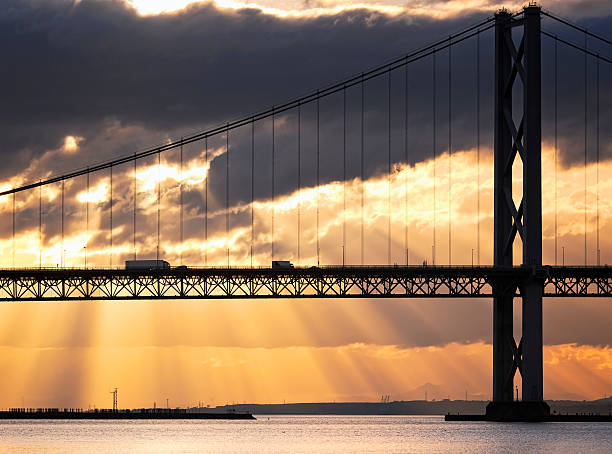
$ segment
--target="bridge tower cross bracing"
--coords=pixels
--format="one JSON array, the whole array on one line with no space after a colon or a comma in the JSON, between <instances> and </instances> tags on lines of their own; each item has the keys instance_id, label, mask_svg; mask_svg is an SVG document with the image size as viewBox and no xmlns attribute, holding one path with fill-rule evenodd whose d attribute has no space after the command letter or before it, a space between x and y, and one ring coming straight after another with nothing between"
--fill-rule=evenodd
<instances>
[{"instance_id":1,"label":"bridge tower cross bracing","mask_svg":"<svg viewBox=\"0 0 612 454\"><path fill-rule=\"evenodd\" d=\"M541 142L541 78L540 7L531 4L524 8L522 19L517 19L504 10L496 14L495 40L494 177L494 267L509 267L513 266L513 246L517 233L522 242L523 262L522 266L530 270L529 277L521 280L501 278L496 281L494 287L493 330L493 403L513 403L513 383L516 370L520 371L522 379L522 401L535 403L537 408L542 408L543 401L542 340L542 296L543 292L542 253ZM517 208L512 197L512 167L518 154L522 162L523 174L522 198ZM513 335L513 299L518 286L522 299L522 340L517 344ZM522 87L522 116L517 126L514 121L512 97L514 88L518 86ZM513 28L522 26L522 37L517 49L512 36Z\"/></svg>"}]
</instances>

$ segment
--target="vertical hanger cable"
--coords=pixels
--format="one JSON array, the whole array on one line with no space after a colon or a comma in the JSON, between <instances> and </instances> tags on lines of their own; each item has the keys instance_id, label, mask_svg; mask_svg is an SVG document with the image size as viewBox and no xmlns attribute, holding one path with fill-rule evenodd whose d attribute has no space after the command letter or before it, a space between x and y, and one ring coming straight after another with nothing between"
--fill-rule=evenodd
<instances>
[{"instance_id":1,"label":"vertical hanger cable","mask_svg":"<svg viewBox=\"0 0 612 454\"><path fill-rule=\"evenodd\" d=\"M43 246L42 231L42 185L40 185L39 188L39 267L42 268L42 250Z\"/></svg>"},{"instance_id":2,"label":"vertical hanger cable","mask_svg":"<svg viewBox=\"0 0 612 454\"><path fill-rule=\"evenodd\" d=\"M16 206L16 193L13 193L12 206L12 265L14 269L15 267L15 241L16 221L16 214L15 210ZM63 189L63 185L62 183L62 187ZM63 184L63 179L62 182ZM62 194L63 196L63 191ZM63 222L62 225L63 227ZM63 254L63 249L62 251ZM62 247L63 248L63 244Z\"/></svg>"},{"instance_id":3,"label":"vertical hanger cable","mask_svg":"<svg viewBox=\"0 0 612 454\"><path fill-rule=\"evenodd\" d=\"M480 244L480 173L480 30L477 35L476 46L477 46L476 53L476 118L477 140L477 218L476 222L477 238L477 265L480 266L480 253L481 249Z\"/></svg>"},{"instance_id":4,"label":"vertical hanger cable","mask_svg":"<svg viewBox=\"0 0 612 454\"><path fill-rule=\"evenodd\" d=\"M391 71L389 71L387 75L388 75L387 99L388 103L388 116L387 120L388 126L388 139L387 150L388 154L387 193L387 264L391 265L392 260L391 253L391 180L392 176L391 159Z\"/></svg>"},{"instance_id":5,"label":"vertical hanger cable","mask_svg":"<svg viewBox=\"0 0 612 454\"><path fill-rule=\"evenodd\" d=\"M596 104L596 238L597 260L597 264L599 267L601 263L600 236L599 223L600 219L599 206L600 191L599 184L599 172L600 150L600 61L598 57L596 60L596 89L597 93Z\"/></svg>"},{"instance_id":6,"label":"vertical hanger cable","mask_svg":"<svg viewBox=\"0 0 612 454\"><path fill-rule=\"evenodd\" d=\"M316 171L317 197L316 206L317 204L316 213L316 230L317 262L317 266L321 265L320 264L320 239L319 235L320 213L320 206L319 208L320 200L320 101L317 91L316 110Z\"/></svg>"},{"instance_id":7,"label":"vertical hanger cable","mask_svg":"<svg viewBox=\"0 0 612 454\"><path fill-rule=\"evenodd\" d=\"M558 263L558 42L556 39L554 42L554 205L555 215L554 226L555 230L554 251L554 261L555 267Z\"/></svg>"},{"instance_id":8,"label":"vertical hanger cable","mask_svg":"<svg viewBox=\"0 0 612 454\"><path fill-rule=\"evenodd\" d=\"M436 206L436 190L437 186L436 177L436 114L436 53L435 49L433 53L432 76L432 116L433 158L433 231L432 254L432 265L435 265L436 261L436 223L437 219Z\"/></svg>"},{"instance_id":9,"label":"vertical hanger cable","mask_svg":"<svg viewBox=\"0 0 612 454\"><path fill-rule=\"evenodd\" d=\"M404 148L404 225L404 243L406 266L409 266L409 233L408 210L408 177L410 170L408 150L408 115L409 91L408 68L407 63L405 66L405 101Z\"/></svg>"},{"instance_id":10,"label":"vertical hanger cable","mask_svg":"<svg viewBox=\"0 0 612 454\"><path fill-rule=\"evenodd\" d=\"M587 53L584 51L584 265L587 266L587 149L587 128L588 124L587 113L587 99L588 95L587 82ZM584 49L587 49L587 35L585 31L584 38Z\"/></svg>"},{"instance_id":11,"label":"vertical hanger cable","mask_svg":"<svg viewBox=\"0 0 612 454\"><path fill-rule=\"evenodd\" d=\"M225 228L226 234L225 234L227 250L227 265L229 269L230 263L230 240L229 236L230 226L229 198L230 185L229 176L229 161L230 157L229 140L229 123L226 132L226 164L225 187Z\"/></svg>"},{"instance_id":12,"label":"vertical hanger cable","mask_svg":"<svg viewBox=\"0 0 612 454\"><path fill-rule=\"evenodd\" d=\"M158 262L160 259L160 214L161 192L161 154L159 151L157 154L157 245L157 249L156 253Z\"/></svg>"},{"instance_id":13,"label":"vertical hanger cable","mask_svg":"<svg viewBox=\"0 0 612 454\"><path fill-rule=\"evenodd\" d=\"M275 193L275 129L275 119L274 108L273 106L272 119L272 143L271 166L271 172L272 176L271 181L272 202L271 219L271 252L272 262L275 258Z\"/></svg>"},{"instance_id":14,"label":"vertical hanger cable","mask_svg":"<svg viewBox=\"0 0 612 454\"><path fill-rule=\"evenodd\" d=\"M87 170L86 179L86 187L87 185L86 194L86 227L85 250L85 267L87 267L87 253L89 237L89 204L90 182L90 174Z\"/></svg>"},{"instance_id":15,"label":"vertical hanger cable","mask_svg":"<svg viewBox=\"0 0 612 454\"><path fill-rule=\"evenodd\" d=\"M205 136L205 160L207 168L207 172L205 182L205 248L204 252L205 266L208 266L208 250L209 246L208 239L208 183L210 175L210 167L208 151L208 136Z\"/></svg>"},{"instance_id":16,"label":"vertical hanger cable","mask_svg":"<svg viewBox=\"0 0 612 454\"><path fill-rule=\"evenodd\" d=\"M299 102L297 112L297 151L298 189L297 223L297 261L298 267L301 263L301 200L302 196L301 191L301 104Z\"/></svg>"},{"instance_id":17,"label":"vertical hanger cable","mask_svg":"<svg viewBox=\"0 0 612 454\"><path fill-rule=\"evenodd\" d=\"M137 256L136 239L136 228L137 206L137 161L134 157L133 174L133 256L135 261ZM136 154L133 155L136 156Z\"/></svg>"},{"instance_id":18,"label":"vertical hanger cable","mask_svg":"<svg viewBox=\"0 0 612 454\"><path fill-rule=\"evenodd\" d=\"M110 246L109 265L112 269L113 263L113 167L111 164L110 169L110 190L109 205L109 236ZM63 193L62 196L63 199Z\"/></svg>"},{"instance_id":19,"label":"vertical hanger cable","mask_svg":"<svg viewBox=\"0 0 612 454\"><path fill-rule=\"evenodd\" d=\"M180 155L179 184L179 188L180 220L180 264L183 265L184 234L184 216L183 193L184 189L183 188L183 138L181 137Z\"/></svg>"},{"instance_id":20,"label":"vertical hanger cable","mask_svg":"<svg viewBox=\"0 0 612 454\"><path fill-rule=\"evenodd\" d=\"M449 266L452 265L452 184L452 55L451 38L449 35L448 60L448 262Z\"/></svg>"},{"instance_id":21,"label":"vertical hanger cable","mask_svg":"<svg viewBox=\"0 0 612 454\"><path fill-rule=\"evenodd\" d=\"M364 265L365 255L365 184L364 163L365 141L365 115L364 111L365 97L365 80L362 72L361 81L361 134L360 167L361 201L361 222L360 243L361 241L360 253L361 265Z\"/></svg>"},{"instance_id":22,"label":"vertical hanger cable","mask_svg":"<svg viewBox=\"0 0 612 454\"><path fill-rule=\"evenodd\" d=\"M342 265L345 266L346 242L346 175L346 123L347 119L346 110L346 88L343 88L343 221L342 244Z\"/></svg>"},{"instance_id":23,"label":"vertical hanger cable","mask_svg":"<svg viewBox=\"0 0 612 454\"><path fill-rule=\"evenodd\" d=\"M64 267L66 266L65 261L64 246L65 248L64 235L64 230L65 196L65 181L66 180L62 179L61 190L61 245L60 258L61 266ZM14 212L13 214L13 230L14 228ZM13 201L14 199L14 193L13 195Z\"/></svg>"},{"instance_id":24,"label":"vertical hanger cable","mask_svg":"<svg viewBox=\"0 0 612 454\"><path fill-rule=\"evenodd\" d=\"M250 262L252 268L253 266L253 259L254 237L254 175L255 177L254 167L255 138L254 118L251 122L251 202L250 211L251 223Z\"/></svg>"}]
</instances>

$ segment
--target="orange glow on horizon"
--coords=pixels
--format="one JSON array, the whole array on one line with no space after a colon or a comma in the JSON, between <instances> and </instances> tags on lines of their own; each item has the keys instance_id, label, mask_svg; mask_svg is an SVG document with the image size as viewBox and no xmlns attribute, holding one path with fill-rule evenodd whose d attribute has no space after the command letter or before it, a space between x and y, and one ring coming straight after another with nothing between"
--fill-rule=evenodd
<instances>
[{"instance_id":1,"label":"orange glow on horizon","mask_svg":"<svg viewBox=\"0 0 612 454\"><path fill-rule=\"evenodd\" d=\"M87 336L94 347L0 347L0 355L8 372L0 378L2 406L21 406L19 395L24 397L27 406L39 407L68 405L87 408L92 403L99 407L109 407L106 388L119 387L122 407L151 406L169 396L173 406L186 406L202 400L211 406L234 402L262 403L346 401L377 401L382 393L390 394L393 400L421 400L426 389L429 399L463 399L466 388L471 400L490 400L491 346L486 344L451 344L439 347L403 348L394 345L350 344L334 347L289 347L133 346L107 345L113 330L100 329L112 322L106 306L101 305L95 318L83 318L78 311L73 312L72 320L56 318L56 322L73 325L76 333L92 332ZM545 399L596 399L608 392L612 383L612 353L609 347L566 345L544 346ZM141 316L145 329L154 329L153 320L146 310ZM20 336L31 341L37 337L33 328ZM47 323L39 318L33 324Z\"/></svg>"},{"instance_id":2,"label":"orange glow on horizon","mask_svg":"<svg viewBox=\"0 0 612 454\"><path fill-rule=\"evenodd\" d=\"M336 302L310 302L312 310L297 302L240 301L215 305L211 302L189 303L27 303L0 305L0 356L8 372L0 380L0 406L22 405L13 396L23 396L27 406L107 406L108 389L119 386L121 405L139 407L169 397L175 405L193 404L199 400L215 405L234 401L247 402L377 400L382 393L397 399L420 399L426 387L431 398L461 398L467 388L471 398L490 399L491 346L481 341L417 347L403 346L388 341L402 336L378 306L361 307L358 313ZM347 263L359 263L360 193L363 184L366 195L366 262L386 263L388 183L386 175L361 182L358 178L346 182L347 210L343 210L344 183L338 181L278 197L273 205L270 200L257 200L253 206L256 224L254 265L269 265L271 211L276 215L275 243L285 258L296 261L297 206L302 207L302 265L316 261L315 222L317 202L320 198L322 263L340 263L343 219L346 215L349 242L345 245ZM251 210L250 203L232 207L230 236L226 239L224 227L211 229L207 243L201 234L178 242L178 208L175 204L180 177L175 165L163 162L159 170L164 216L162 243L163 257L176 264L182 247L186 265L202 265L205 252L211 264L226 264L228 246L232 265L249 264L250 227L237 221ZM44 230L43 266L83 266L86 252L88 266L107 266L109 249L105 206L109 193L106 176L90 181L90 230L85 232L82 182L67 184L73 223L77 228L66 232L63 256L58 230ZM403 263L404 228L408 219L411 264L430 257L433 214L432 178L434 162L430 161L395 168L391 178L394 260ZM612 353L609 347L566 344L545 347L545 398L598 398L612 385ZM476 225L475 150L453 152L452 222L454 263L469 263ZM559 168L560 239L564 242L584 233L582 189L572 183L583 173L582 168ZM490 263L492 169L486 150L481 157L481 234L483 263ZM156 201L157 164L138 166L139 223L156 217ZM28 229L18 229L16 266L39 265L39 228L35 221ZM122 257L131 256L131 222L114 226L113 264L120 267ZM608 202L602 197L600 218L603 262L612 250ZM210 167L197 159L188 162L183 176L197 192ZM425 304L412 310L410 319L434 333L444 329ZM551 191L546 191L543 204L545 260L551 261ZM438 228L444 239L449 218L447 193L440 191L436 203ZM600 162L600 193L612 192L612 162ZM155 230L139 237L138 255L155 254ZM436 162L438 188L447 188L448 154L442 154ZM543 147L544 188L552 186L552 149ZM48 204L59 199L56 186L43 193L45 220L58 222ZM11 266L12 238L0 239L3 266ZM17 199L21 210L38 208L38 192ZM115 211L131 214L131 199L116 200ZM222 206L209 211L211 226L226 214ZM129 169L116 175L117 183L130 182L133 175ZM186 220L203 226L202 213L187 213ZM324 322L322 304L332 306L335 316ZM3 198L0 209L5 216L10 215L10 198ZM566 261L580 261L579 252L568 248ZM438 264L444 261L445 241L439 240ZM594 180L589 180L588 201L595 197ZM404 195L408 195L409 213L404 213ZM589 221L595 216L593 205L588 206ZM587 232L592 235L594 223L588 223ZM219 157L224 150L210 152Z\"/></svg>"}]
</instances>

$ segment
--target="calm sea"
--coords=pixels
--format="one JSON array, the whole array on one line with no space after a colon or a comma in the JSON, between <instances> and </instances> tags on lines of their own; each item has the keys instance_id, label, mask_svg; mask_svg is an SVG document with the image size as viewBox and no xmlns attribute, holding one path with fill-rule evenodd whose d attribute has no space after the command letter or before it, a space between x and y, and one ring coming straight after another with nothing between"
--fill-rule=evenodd
<instances>
[{"instance_id":1,"label":"calm sea","mask_svg":"<svg viewBox=\"0 0 612 454\"><path fill-rule=\"evenodd\" d=\"M520 452L565 453L590 452L612 453L612 423L564 423L518 424L444 422L442 417L329 416L259 416L257 421L86 421L82 422L40 421L0 421L0 452L5 453L272 453L432 453L508 453Z\"/></svg>"}]
</instances>

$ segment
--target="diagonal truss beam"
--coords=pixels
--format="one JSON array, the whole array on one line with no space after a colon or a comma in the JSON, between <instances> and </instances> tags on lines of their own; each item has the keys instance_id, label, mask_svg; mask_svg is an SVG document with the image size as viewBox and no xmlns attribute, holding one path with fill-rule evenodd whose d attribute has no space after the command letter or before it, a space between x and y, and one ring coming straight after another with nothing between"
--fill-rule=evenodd
<instances>
[{"instance_id":1,"label":"diagonal truss beam","mask_svg":"<svg viewBox=\"0 0 612 454\"><path fill-rule=\"evenodd\" d=\"M500 293L511 298L521 296L521 283L532 276L532 271L522 267L346 267L301 268L279 272L271 269L225 268L193 268L186 270L145 270L138 272L131 270L54 269L44 270L0 270L0 301L69 301L92 300L141 300L224 299L363 298L490 298ZM547 267L539 278L543 283L545 297L612 297L612 268L562 267Z\"/></svg>"}]
</instances>

